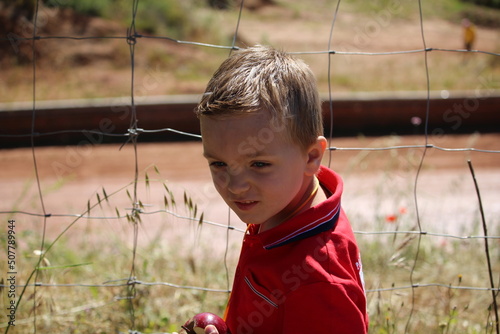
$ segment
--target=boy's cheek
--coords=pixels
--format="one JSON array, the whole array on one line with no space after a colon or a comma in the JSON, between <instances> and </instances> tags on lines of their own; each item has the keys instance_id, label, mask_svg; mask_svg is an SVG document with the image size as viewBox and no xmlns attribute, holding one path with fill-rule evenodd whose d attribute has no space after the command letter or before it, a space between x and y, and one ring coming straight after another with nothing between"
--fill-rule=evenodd
<instances>
[{"instance_id":1,"label":"boy's cheek","mask_svg":"<svg viewBox=\"0 0 500 334\"><path fill-rule=\"evenodd\" d=\"M215 187L219 193L221 189L227 188L229 181L229 177L228 173L224 172L212 172L212 177Z\"/></svg>"}]
</instances>

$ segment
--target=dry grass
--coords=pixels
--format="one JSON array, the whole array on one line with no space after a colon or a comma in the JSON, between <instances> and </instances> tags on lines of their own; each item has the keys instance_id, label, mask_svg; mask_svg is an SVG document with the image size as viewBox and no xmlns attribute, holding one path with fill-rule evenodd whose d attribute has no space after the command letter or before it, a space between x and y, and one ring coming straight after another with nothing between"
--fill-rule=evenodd
<instances>
[{"instance_id":1,"label":"dry grass","mask_svg":"<svg viewBox=\"0 0 500 334\"><path fill-rule=\"evenodd\" d=\"M81 233L77 227L58 241L46 255L47 261L42 263L37 281L57 287L38 287L35 295L33 287L28 287L17 312L17 323L13 333L31 333L35 324L38 332L95 333L108 333L127 332L130 328L144 333L176 331L184 321L195 313L206 311L222 314L228 294L223 292L209 292L158 285L137 284L132 288L126 285L132 263L132 226L125 224L105 223L114 226L102 230L102 223L80 221ZM363 257L372 333L402 333L410 315L413 293L415 294L411 323L412 333L478 333L491 332L491 294L486 291L461 290L455 287L486 287L488 281L482 240L461 240L445 239L439 242L429 237L423 237L413 278L415 283L432 283L441 285L409 289L410 273L416 257L417 239L414 235L390 235L374 237L357 236L363 252ZM165 217L160 219L162 227L148 241L142 240L136 250L135 275L138 281L154 283L168 282L180 285L208 287L223 290L227 288L226 273L220 246L225 231L204 226L201 232L197 230L196 223L188 223L189 227L173 228L174 220ZM20 282L26 282L27 276L36 265L37 258L32 252L39 247L41 236L28 230L19 233L18 240L24 241L18 252L20 273L18 277ZM238 252L237 244L231 244L227 266L232 274ZM408 216L397 222L399 230L414 223L414 217ZM499 243L491 243L493 255L499 252ZM214 233L219 233L213 241L206 238ZM500 267L496 261L494 270L499 273ZM78 285L64 288L64 284ZM123 286L112 287L115 283ZM17 221L26 221L25 217Z\"/></svg>"}]
</instances>

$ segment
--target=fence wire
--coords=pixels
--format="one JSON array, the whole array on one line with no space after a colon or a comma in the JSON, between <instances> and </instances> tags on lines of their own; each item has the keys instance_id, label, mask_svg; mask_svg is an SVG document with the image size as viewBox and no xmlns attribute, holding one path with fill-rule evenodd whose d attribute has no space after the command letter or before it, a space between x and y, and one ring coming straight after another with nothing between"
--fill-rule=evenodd
<instances>
[{"instance_id":1,"label":"fence wire","mask_svg":"<svg viewBox=\"0 0 500 334\"><path fill-rule=\"evenodd\" d=\"M164 286L176 289L226 294L230 293L229 270L226 258L229 250L229 232L244 233L243 229L232 224L229 212L227 222L216 222L205 219L197 214L183 215L169 209L151 210L143 204L139 192L139 139L142 134L172 132L200 140L200 135L177 130L173 128L144 129L138 127L139 119L136 112L135 95L136 52L142 42L149 39L164 40L189 46L227 50L228 54L240 48L236 44L240 24L244 17L244 1L240 1L239 12L231 45L219 45L193 41L180 40L167 36L149 36L137 31L136 22L140 0L130 0L131 10L130 24L126 36L42 36L38 34L38 16L42 2L37 0L33 23L32 37L10 36L6 40L16 43L32 42L32 77L33 85L31 130L23 134L0 134L3 138L30 138L32 159L35 175L40 211L18 210L0 211L0 215L11 217L15 215L36 217L41 219L41 236L38 259L26 282L13 285L1 280L0 288L5 289L16 287L20 292L15 302L16 310L23 303L33 302L32 309L36 310L39 297L47 288L102 289L124 288L125 293L119 293L112 300L83 305L40 316L35 312L17 321L18 325L31 323L33 332L37 332L39 322L91 309L104 308L124 300L128 303L129 333L138 333L135 322L138 305L134 302L138 294L138 287ZM402 50L387 52L368 52L336 50L332 42L337 19L342 13L339 0L332 6L333 16L326 50L290 51L294 55L315 55L328 57L328 78L330 122L335 114L335 100L333 91L331 63L332 57L353 56L381 56L415 54L422 54L426 81L427 102L424 123L424 143L415 145L391 145L380 147L336 147L332 145L330 134L329 160L331 166L332 153L346 151L371 152L420 150L419 161L412 188L413 201L416 211L414 229L396 230L355 230L358 237L377 237L384 236L416 238L416 251L409 268L409 284L398 286L384 286L377 288L367 288L366 292L368 296L387 292L396 294L409 292L412 297L405 327L405 332L411 334L417 311L415 304L420 289L441 288L451 291L471 291L491 293L490 307L485 320L485 331L500 333L496 300L500 289L492 274L499 275L490 264L498 264L498 258L490 254L491 245L487 242L500 240L500 235L488 234L483 212L483 229L474 234L443 233L424 229L421 223L422 207L418 191L423 166L430 152L472 152L495 155L500 153L500 148L496 150L469 147L453 148L429 144L430 85L428 55L433 52L480 54L496 56L500 54L490 51L436 48L427 46L422 5L419 0L419 18L422 47L418 49ZM130 105L131 111L129 129L124 133L114 133L86 130L60 130L41 133L34 130L37 116L37 63L36 45L47 40L96 40L122 40L128 43L130 60ZM88 203L86 211L78 213L58 213L48 212L44 203L45 197L38 165L39 151L35 141L38 137L71 133L88 133L103 136L124 137L124 145L132 146L134 157L134 170L131 183L115 192L127 190L133 207L120 209L116 214L96 215L90 212L105 203L114 193L98 195L96 203ZM224 259L227 281L226 288L214 288L161 281L151 281L138 277L138 241L140 237L140 225L143 218L151 215L166 215L201 225L209 225L227 232ZM122 277L86 283L73 282L69 283L46 282L41 270L47 254L63 234L68 232L81 220L102 220L104 224L127 221L128 227L132 232L132 246L130 250L130 266L127 277ZM458 284L445 284L438 282L417 282L416 269L421 263L424 250L421 244L424 238L435 238L457 240L482 240L489 265L489 281L480 282L478 286L465 286ZM54 241L47 242L46 233L54 218L69 218L73 220ZM5 328L5 333L15 329L9 321L1 325ZM191 211L196 211L195 205L185 198ZM481 207L480 190L476 183L478 201ZM26 294L29 287L34 293L28 298ZM475 172L469 160L472 178ZM331 122L330 133L333 126Z\"/></svg>"}]
</instances>

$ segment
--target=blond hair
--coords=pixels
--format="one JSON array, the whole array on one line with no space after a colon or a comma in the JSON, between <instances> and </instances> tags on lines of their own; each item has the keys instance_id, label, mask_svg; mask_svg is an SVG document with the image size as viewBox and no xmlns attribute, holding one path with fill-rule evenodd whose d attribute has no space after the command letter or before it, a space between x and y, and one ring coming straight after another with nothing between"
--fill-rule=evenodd
<instances>
[{"instance_id":1,"label":"blond hair","mask_svg":"<svg viewBox=\"0 0 500 334\"><path fill-rule=\"evenodd\" d=\"M254 112L268 111L273 122L284 125L290 138L300 146L306 148L316 141L318 136L323 135L323 126L320 101L314 75L308 66L301 60L295 58L284 52L270 47L258 46L237 51L225 60L214 74L207 86L206 91L195 111L197 116L218 117L236 116Z\"/></svg>"}]
</instances>

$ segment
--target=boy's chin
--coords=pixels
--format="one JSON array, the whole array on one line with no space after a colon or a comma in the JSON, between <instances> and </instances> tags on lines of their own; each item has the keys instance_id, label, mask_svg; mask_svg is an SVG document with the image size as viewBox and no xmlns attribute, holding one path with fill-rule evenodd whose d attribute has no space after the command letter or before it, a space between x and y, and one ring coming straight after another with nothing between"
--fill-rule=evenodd
<instances>
[{"instance_id":1,"label":"boy's chin","mask_svg":"<svg viewBox=\"0 0 500 334\"><path fill-rule=\"evenodd\" d=\"M264 223L261 221L257 221L247 218L249 217L245 217L242 215L238 215L239 218L244 224L249 225L261 225Z\"/></svg>"},{"instance_id":2,"label":"boy's chin","mask_svg":"<svg viewBox=\"0 0 500 334\"><path fill-rule=\"evenodd\" d=\"M260 220L255 219L255 217L251 217L248 213L246 214L239 212L233 209L232 212L233 213L237 214L236 215L244 224L249 225L260 225L264 222L263 221L259 219Z\"/></svg>"},{"instance_id":3,"label":"boy's chin","mask_svg":"<svg viewBox=\"0 0 500 334\"><path fill-rule=\"evenodd\" d=\"M249 217L245 217L242 215L238 215L239 218L244 224L249 225L260 225L263 223L261 222L256 222L255 220L249 219L247 218Z\"/></svg>"}]
</instances>

